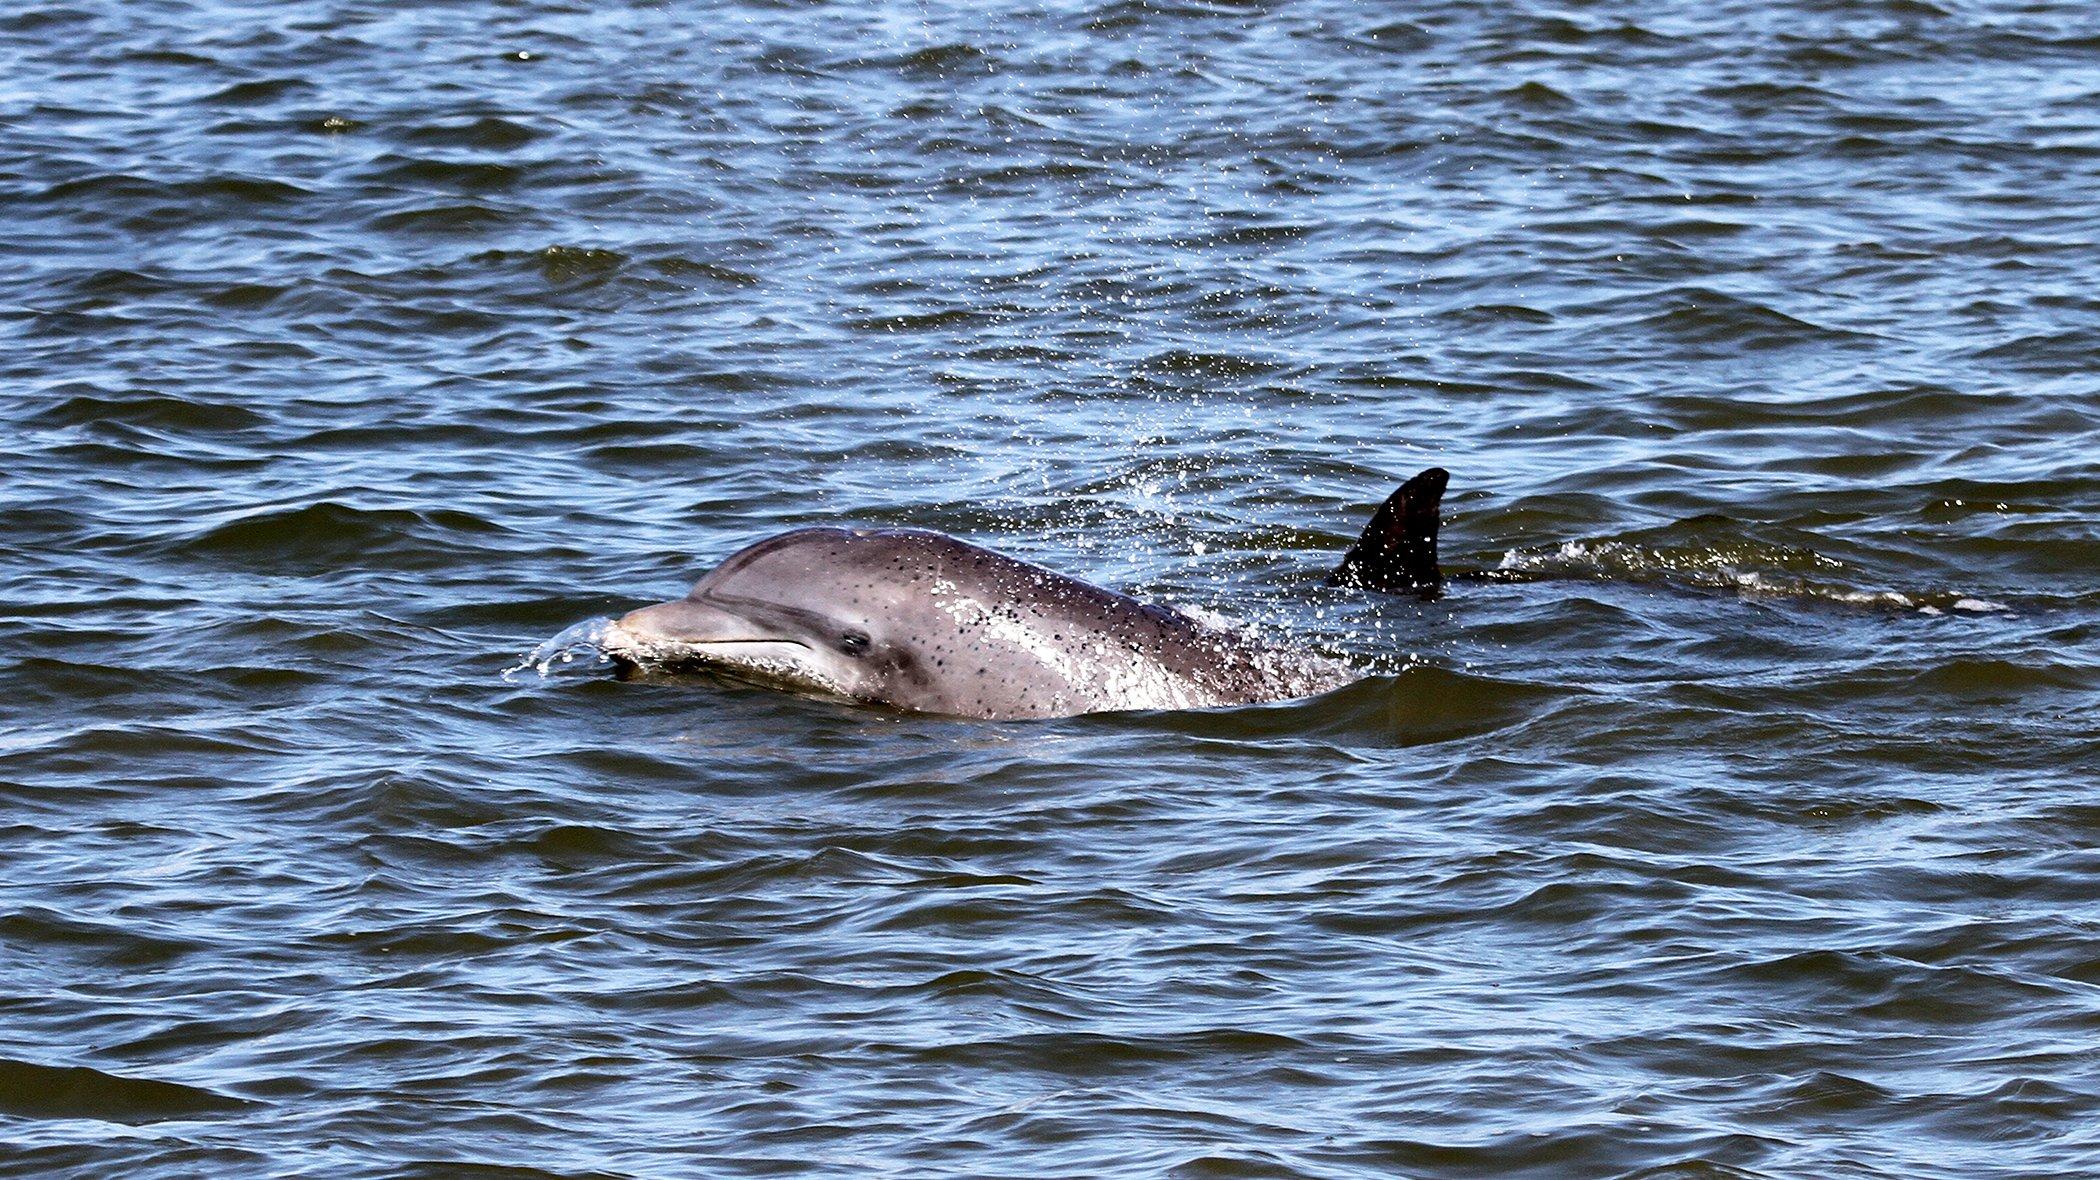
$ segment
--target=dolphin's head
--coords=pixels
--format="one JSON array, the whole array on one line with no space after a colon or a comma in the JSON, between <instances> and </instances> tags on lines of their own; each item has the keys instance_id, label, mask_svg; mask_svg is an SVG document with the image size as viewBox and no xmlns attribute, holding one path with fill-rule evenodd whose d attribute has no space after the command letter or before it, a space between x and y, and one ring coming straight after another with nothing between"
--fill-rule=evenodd
<instances>
[{"instance_id":1,"label":"dolphin's head","mask_svg":"<svg viewBox=\"0 0 2100 1180\"><path fill-rule=\"evenodd\" d=\"M875 701L894 699L899 684L924 680L907 618L910 612L895 575L923 562L911 533L809 528L778 536L738 552L698 582L686 598L634 610L617 621L606 638L605 650L623 665L671 670L702 669L779 687Z\"/></svg>"}]
</instances>

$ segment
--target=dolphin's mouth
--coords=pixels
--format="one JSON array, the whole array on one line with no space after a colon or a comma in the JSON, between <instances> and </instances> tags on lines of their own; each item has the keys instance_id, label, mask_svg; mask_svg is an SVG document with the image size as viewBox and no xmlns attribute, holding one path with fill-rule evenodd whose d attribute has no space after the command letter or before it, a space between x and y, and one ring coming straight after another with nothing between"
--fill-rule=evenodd
<instances>
[{"instance_id":1,"label":"dolphin's mouth","mask_svg":"<svg viewBox=\"0 0 2100 1180\"><path fill-rule=\"evenodd\" d=\"M808 645L794 641L771 639L727 639L673 643L669 651L655 658L654 665L670 672L695 671L733 672L743 675L769 674L778 678L803 666L787 649L807 650Z\"/></svg>"},{"instance_id":2,"label":"dolphin's mouth","mask_svg":"<svg viewBox=\"0 0 2100 1180\"><path fill-rule=\"evenodd\" d=\"M765 647L807 649L809 645L797 639L774 636L764 636L693 639L669 636L643 636L617 622L605 629L599 640L600 649L615 660L654 665L675 662L696 662L708 660L712 648L753 649Z\"/></svg>"},{"instance_id":3,"label":"dolphin's mouth","mask_svg":"<svg viewBox=\"0 0 2100 1180\"><path fill-rule=\"evenodd\" d=\"M667 636L642 636L616 623L606 629L599 642L600 650L615 663L617 676L627 679L650 673L708 673L773 686L831 692L839 688L814 674L806 658L798 658L812 646L800 640L776 636L731 637L693 640Z\"/></svg>"}]
</instances>

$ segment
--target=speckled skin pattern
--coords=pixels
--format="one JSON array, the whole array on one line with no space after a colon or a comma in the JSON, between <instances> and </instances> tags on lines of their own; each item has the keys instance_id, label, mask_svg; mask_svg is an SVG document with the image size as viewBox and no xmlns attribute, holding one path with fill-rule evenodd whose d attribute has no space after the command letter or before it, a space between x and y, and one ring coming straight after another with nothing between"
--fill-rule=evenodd
<instances>
[{"instance_id":1,"label":"speckled skin pattern","mask_svg":"<svg viewBox=\"0 0 2100 1180\"><path fill-rule=\"evenodd\" d=\"M1345 665L1281 648L930 530L862 530L822 527L792 531L743 549L701 580L687 598L633 611L611 628L604 646L622 664L643 669L705 668L747 680L910 710L995 719L1043 718L1112 710L1189 708L1280 700L1325 691L1353 679Z\"/></svg>"}]
</instances>

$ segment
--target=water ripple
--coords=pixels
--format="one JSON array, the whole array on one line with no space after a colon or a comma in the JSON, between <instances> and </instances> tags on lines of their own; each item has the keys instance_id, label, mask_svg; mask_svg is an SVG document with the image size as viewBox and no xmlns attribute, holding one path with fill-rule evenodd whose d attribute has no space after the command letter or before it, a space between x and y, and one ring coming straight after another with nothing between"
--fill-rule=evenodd
<instances>
[{"instance_id":1,"label":"water ripple","mask_svg":"<svg viewBox=\"0 0 2100 1180\"><path fill-rule=\"evenodd\" d=\"M276 10L211 0L196 6L32 3L0 14L0 52L21 84L0 96L0 408L12 429L0 499L0 993L0 1156L39 1176L366 1171L381 1175L1983 1176L2092 1174L2095 811L2100 393L2092 374L2092 28L2077 5L1965 6L1939 0L1555 6L1438 0L1396 14L1336 1L1056 0L1032 6L729 3L705 14L543 2ZM934 528L1334 654L1362 679L1300 702L994 725L863 710L696 677L617 681L587 655L591 623L679 593L725 553L789 526L840 520ZM1317 585L1394 480L1448 466L1445 599L1377 601Z\"/></svg>"}]
</instances>

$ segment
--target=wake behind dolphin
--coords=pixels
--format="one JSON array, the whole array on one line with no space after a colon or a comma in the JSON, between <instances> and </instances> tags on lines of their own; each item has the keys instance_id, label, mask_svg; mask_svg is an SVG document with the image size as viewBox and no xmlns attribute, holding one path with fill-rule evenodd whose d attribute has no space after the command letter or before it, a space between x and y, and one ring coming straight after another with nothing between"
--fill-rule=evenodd
<instances>
[{"instance_id":1,"label":"wake behind dolphin","mask_svg":"<svg viewBox=\"0 0 2100 1180\"><path fill-rule=\"evenodd\" d=\"M910 710L989 719L1047 718L1113 710L1195 708L1286 700L1338 688L1357 676L1337 661L1275 645L925 529L797 529L742 549L700 580L686 598L639 609L596 631L596 644L625 669L706 670L763 685ZM1402 485L1378 510L1328 581L1382 592L1436 595L1443 583L1436 556L1438 509L1448 474L1432 468Z\"/></svg>"}]
</instances>

